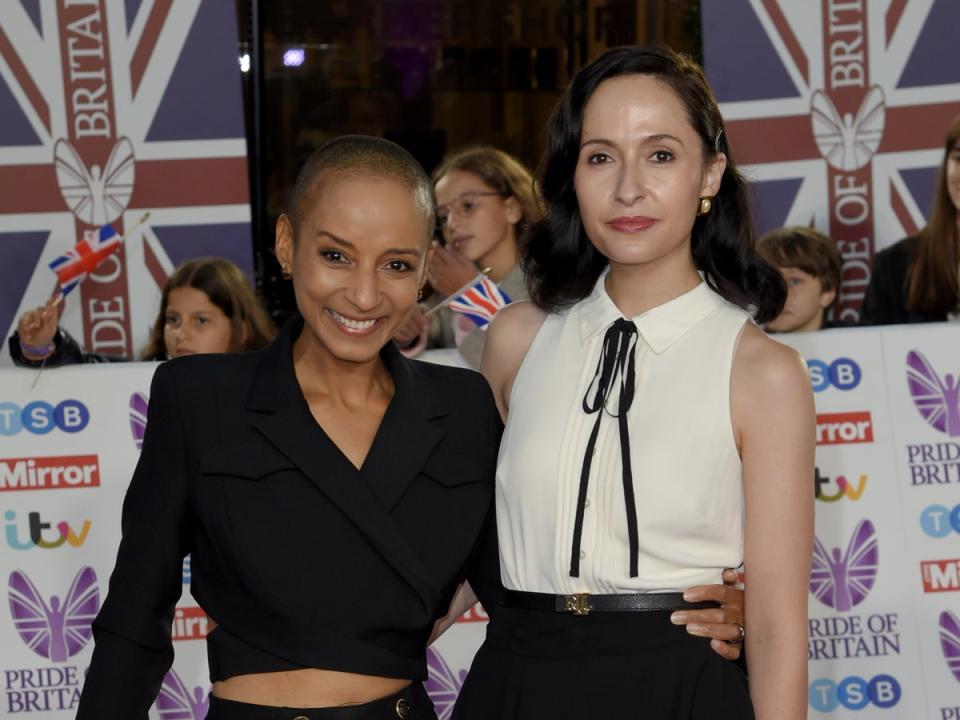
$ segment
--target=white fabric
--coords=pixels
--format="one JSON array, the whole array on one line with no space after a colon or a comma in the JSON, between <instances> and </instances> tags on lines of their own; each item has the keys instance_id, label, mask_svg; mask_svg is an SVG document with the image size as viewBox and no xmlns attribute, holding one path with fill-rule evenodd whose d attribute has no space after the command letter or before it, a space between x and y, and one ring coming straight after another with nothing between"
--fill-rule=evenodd
<instances>
[{"instance_id":1,"label":"white fabric","mask_svg":"<svg viewBox=\"0 0 960 720\"><path fill-rule=\"evenodd\" d=\"M682 590L692 585L720 582L722 567L736 567L742 563L743 503L741 468L730 417L729 388L733 353L748 313L726 301L704 284L632 319L640 333L636 349L636 394L628 415L634 488L639 529L639 576L629 578L629 550L617 419L604 412L591 469L581 547L580 578L568 576L580 475L589 436L597 416L582 411L583 396L596 371L605 331L622 315L607 294L603 275L589 297L568 310L547 316L519 369L512 391L497 472L497 514L503 583L509 589L564 594L577 592L610 593ZM615 412L617 380L607 408Z\"/></svg>"}]
</instances>

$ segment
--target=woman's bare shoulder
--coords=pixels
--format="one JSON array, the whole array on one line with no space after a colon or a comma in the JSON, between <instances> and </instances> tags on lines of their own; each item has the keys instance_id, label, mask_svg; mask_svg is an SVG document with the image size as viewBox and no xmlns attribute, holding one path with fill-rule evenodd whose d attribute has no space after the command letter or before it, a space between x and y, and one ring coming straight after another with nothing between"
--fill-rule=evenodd
<instances>
[{"instance_id":1,"label":"woman's bare shoulder","mask_svg":"<svg viewBox=\"0 0 960 720\"><path fill-rule=\"evenodd\" d=\"M481 369L494 391L501 414L506 415L507 402L514 379L534 339L546 317L547 313L530 301L519 301L511 304L498 312L488 328Z\"/></svg>"}]
</instances>

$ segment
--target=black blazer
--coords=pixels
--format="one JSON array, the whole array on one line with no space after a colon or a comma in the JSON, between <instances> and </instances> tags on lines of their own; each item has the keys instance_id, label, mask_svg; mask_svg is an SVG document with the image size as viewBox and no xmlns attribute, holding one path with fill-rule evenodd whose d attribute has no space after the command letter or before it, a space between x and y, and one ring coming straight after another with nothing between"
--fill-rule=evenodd
<instances>
[{"instance_id":1,"label":"black blazer","mask_svg":"<svg viewBox=\"0 0 960 720\"><path fill-rule=\"evenodd\" d=\"M182 557L191 553L192 593L218 627L207 640L213 655L221 632L270 661L268 669L312 667L424 680L425 644L435 619L443 615L476 550L490 510L501 425L489 386L478 373L405 359L389 344L382 353L396 390L362 469L358 471L316 424L297 384L292 363L292 344L303 324L299 319L288 324L274 343L259 352L241 355L205 355L172 360L158 368L152 383L147 430L140 459L123 504L121 545L105 603L94 624L95 649L76 716L82 720L145 718L173 658L171 623L181 588ZM211 670L233 663L234 657L211 657Z\"/></svg>"},{"instance_id":2,"label":"black blazer","mask_svg":"<svg viewBox=\"0 0 960 720\"><path fill-rule=\"evenodd\" d=\"M906 301L908 273L917 252L918 237L910 237L900 241L876 254L874 259L871 277L866 293L861 313L861 323L869 325L882 325L946 321L946 314L928 313L906 309Z\"/></svg>"}]
</instances>

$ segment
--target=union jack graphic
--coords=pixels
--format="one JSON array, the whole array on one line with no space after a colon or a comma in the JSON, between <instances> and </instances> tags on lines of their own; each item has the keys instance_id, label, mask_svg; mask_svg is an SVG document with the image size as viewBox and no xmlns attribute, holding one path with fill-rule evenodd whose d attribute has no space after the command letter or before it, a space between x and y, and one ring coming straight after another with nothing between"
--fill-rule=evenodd
<instances>
[{"instance_id":1,"label":"union jack graphic","mask_svg":"<svg viewBox=\"0 0 960 720\"><path fill-rule=\"evenodd\" d=\"M94 272L101 262L120 248L122 239L110 225L94 230L85 231L83 239L73 248L63 255L52 261L49 266L57 276L61 294L65 296L87 277L89 273Z\"/></svg>"},{"instance_id":2,"label":"union jack graphic","mask_svg":"<svg viewBox=\"0 0 960 720\"><path fill-rule=\"evenodd\" d=\"M466 316L479 326L484 327L491 321L498 310L511 302L509 296L503 291L489 277L483 276L448 303L449 310L460 313Z\"/></svg>"},{"instance_id":3,"label":"union jack graphic","mask_svg":"<svg viewBox=\"0 0 960 720\"><path fill-rule=\"evenodd\" d=\"M842 319L858 318L874 252L922 228L931 205L937 168L942 158L943 140L950 122L960 113L960 65L953 31L960 26L960 3L950 0L704 0L702 7L705 66L725 118L728 138L737 160L754 185L757 232L784 225L814 225L834 238L844 258L843 279L836 309Z\"/></svg>"},{"instance_id":4,"label":"union jack graphic","mask_svg":"<svg viewBox=\"0 0 960 720\"><path fill-rule=\"evenodd\" d=\"M137 229L78 289L79 301L69 303L61 321L93 351L133 356L157 313L159 288L176 265L194 256L224 256L252 274L249 198L245 136L234 2L188 0L45 0L45 2L0 2L0 262L0 332L9 335L21 313L46 301L53 281L46 266L75 246L87 231L110 223L120 235L148 210L151 222Z\"/></svg>"}]
</instances>

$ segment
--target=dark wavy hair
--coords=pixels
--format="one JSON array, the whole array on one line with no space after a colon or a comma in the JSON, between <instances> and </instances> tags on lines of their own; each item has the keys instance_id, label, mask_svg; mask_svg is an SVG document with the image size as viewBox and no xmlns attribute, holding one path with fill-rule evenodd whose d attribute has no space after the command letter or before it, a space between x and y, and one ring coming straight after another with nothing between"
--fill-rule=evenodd
<instances>
[{"instance_id":1,"label":"dark wavy hair","mask_svg":"<svg viewBox=\"0 0 960 720\"><path fill-rule=\"evenodd\" d=\"M960 116L952 122L945 139L943 160L939 171L932 212L929 223L920 231L916 255L911 264L907 279L906 295L908 309L934 314L947 314L957 310L960 285L960 272L957 267L960 262L960 234L957 223L958 211L950 197L947 181L947 168L951 156L960 145Z\"/></svg>"},{"instance_id":2,"label":"dark wavy hair","mask_svg":"<svg viewBox=\"0 0 960 720\"><path fill-rule=\"evenodd\" d=\"M574 175L579 155L584 109L590 97L603 81L623 75L651 75L672 89L686 108L688 121L701 139L704 153L723 152L728 162L710 213L696 218L692 231L692 253L695 266L702 272L709 286L729 301L750 310L759 324L779 316L786 297L786 288L780 273L758 255L749 206L748 186L736 167L728 145L719 108L701 68L691 59L666 48L629 46L611 49L578 71L552 114L548 127L547 146L541 166L541 192L548 209L543 219L531 229L521 259L533 301L547 311L557 311L587 297L609 260L595 248L584 231L574 187Z\"/></svg>"}]
</instances>

